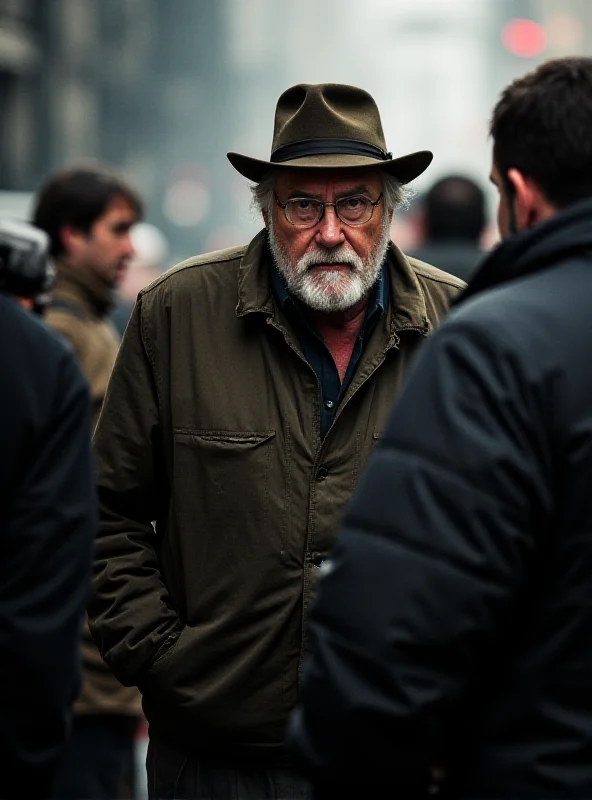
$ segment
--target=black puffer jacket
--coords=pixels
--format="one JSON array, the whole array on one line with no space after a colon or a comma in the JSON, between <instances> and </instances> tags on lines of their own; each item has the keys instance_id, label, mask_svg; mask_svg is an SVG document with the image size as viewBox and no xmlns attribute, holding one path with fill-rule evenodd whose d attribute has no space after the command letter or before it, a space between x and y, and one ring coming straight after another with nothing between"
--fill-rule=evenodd
<instances>
[{"instance_id":1,"label":"black puffer jacket","mask_svg":"<svg viewBox=\"0 0 592 800\"><path fill-rule=\"evenodd\" d=\"M299 761L318 783L345 796L344 785L357 796L409 796L425 793L435 764L446 774L444 796L463 798L592 798L592 203L583 203L502 244L486 261L447 322L426 342L353 502L311 618L313 655L305 673L300 705L292 721L291 738Z\"/></svg>"},{"instance_id":2,"label":"black puffer jacket","mask_svg":"<svg viewBox=\"0 0 592 800\"><path fill-rule=\"evenodd\" d=\"M80 686L79 644L84 613L90 590L92 551L98 521L91 450L91 409L88 387L69 348L35 316L21 309L14 300L0 292L0 798L48 798L51 789L52 777L68 734L72 706Z\"/></svg>"}]
</instances>

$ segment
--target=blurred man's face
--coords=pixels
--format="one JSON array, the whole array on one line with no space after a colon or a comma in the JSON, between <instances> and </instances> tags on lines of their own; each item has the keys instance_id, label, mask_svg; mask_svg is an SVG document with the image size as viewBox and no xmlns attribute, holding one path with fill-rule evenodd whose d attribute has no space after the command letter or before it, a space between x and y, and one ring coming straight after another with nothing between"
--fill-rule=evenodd
<instances>
[{"instance_id":1,"label":"blurred man's face","mask_svg":"<svg viewBox=\"0 0 592 800\"><path fill-rule=\"evenodd\" d=\"M266 215L272 253L290 291L313 310L328 313L346 310L355 306L366 297L379 276L389 239L391 215L385 212L382 198L367 222L357 227L345 224L337 217L334 207L328 207L320 221L312 227L303 229L296 227L288 221L283 209L275 200L270 214ZM278 172L275 185L275 194L282 203L298 198L334 202L340 199L361 196L376 202L382 191L382 178L374 171L363 172L334 170L325 172L284 171Z\"/></svg>"},{"instance_id":2,"label":"blurred man's face","mask_svg":"<svg viewBox=\"0 0 592 800\"><path fill-rule=\"evenodd\" d=\"M66 247L68 260L74 267L84 269L95 274L108 285L115 288L119 285L125 274L129 260L134 253L134 249L130 236L130 230L138 220L137 213L130 203L122 196L117 196L110 202L102 215L96 220L87 234L71 234Z\"/></svg>"}]
</instances>

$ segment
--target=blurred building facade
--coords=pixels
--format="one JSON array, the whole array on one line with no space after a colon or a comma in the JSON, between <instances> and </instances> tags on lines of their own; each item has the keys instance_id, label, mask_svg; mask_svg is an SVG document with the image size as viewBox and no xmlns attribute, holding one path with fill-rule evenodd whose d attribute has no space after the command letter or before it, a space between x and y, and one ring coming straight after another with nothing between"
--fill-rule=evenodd
<instances>
[{"instance_id":1,"label":"blurred building facade","mask_svg":"<svg viewBox=\"0 0 592 800\"><path fill-rule=\"evenodd\" d=\"M128 174L148 200L148 218L174 240L179 255L199 249L204 218L224 207L224 199L212 188L219 182L218 169L224 167L224 138L221 134L231 113L228 94L230 83L225 61L226 14L223 1L159 0L0 0L0 93L3 121L0 148L0 191L33 191L47 172L72 162L90 159L104 161Z\"/></svg>"}]
</instances>

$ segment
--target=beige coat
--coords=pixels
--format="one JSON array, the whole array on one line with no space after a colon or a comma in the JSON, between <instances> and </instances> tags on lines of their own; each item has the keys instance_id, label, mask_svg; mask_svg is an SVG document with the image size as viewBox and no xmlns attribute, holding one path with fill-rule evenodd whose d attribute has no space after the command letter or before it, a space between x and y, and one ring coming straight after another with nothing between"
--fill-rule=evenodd
<instances>
[{"instance_id":1,"label":"beige coat","mask_svg":"<svg viewBox=\"0 0 592 800\"><path fill-rule=\"evenodd\" d=\"M89 384L93 407L95 425L99 415L119 345L117 332L107 316L113 304L112 293L96 276L58 264L56 285L53 296L53 304L48 310L45 318L48 325L63 335L71 344ZM122 686L113 675L101 657L86 625L83 634L83 682L81 692L75 706L75 714L99 714L103 713L133 715L141 715L140 696L136 689Z\"/></svg>"}]
</instances>

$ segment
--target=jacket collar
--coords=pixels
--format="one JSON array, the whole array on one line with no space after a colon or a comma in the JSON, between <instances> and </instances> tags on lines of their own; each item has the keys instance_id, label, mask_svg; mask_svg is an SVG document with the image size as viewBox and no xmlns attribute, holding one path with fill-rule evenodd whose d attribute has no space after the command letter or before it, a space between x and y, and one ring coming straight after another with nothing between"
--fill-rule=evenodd
<instances>
[{"instance_id":1,"label":"jacket collar","mask_svg":"<svg viewBox=\"0 0 592 800\"><path fill-rule=\"evenodd\" d=\"M391 241L387 253L387 263L390 278L389 327L391 334L407 330L416 330L422 334L426 335L431 331L432 327L428 318L425 294L417 276L403 252Z\"/></svg>"},{"instance_id":2,"label":"jacket collar","mask_svg":"<svg viewBox=\"0 0 592 800\"><path fill-rule=\"evenodd\" d=\"M403 253L391 241L387 253L386 262L389 278L389 299L387 313L387 324L390 332L414 329L426 334L432 329L428 319L425 297L418 279ZM262 313L272 316L276 314L276 304L273 294L269 272L267 253L267 234L265 230L259 232L249 245L240 263L238 280L239 298L236 313L239 318L250 313Z\"/></svg>"},{"instance_id":3,"label":"jacket collar","mask_svg":"<svg viewBox=\"0 0 592 800\"><path fill-rule=\"evenodd\" d=\"M238 317L257 312L273 315L275 308L266 258L267 240L267 234L265 229L258 233L248 246L240 262L238 281L239 299L236 311Z\"/></svg>"},{"instance_id":4,"label":"jacket collar","mask_svg":"<svg viewBox=\"0 0 592 800\"><path fill-rule=\"evenodd\" d=\"M105 317L115 305L115 293L112 287L107 284L96 275L85 270L72 268L59 260L56 265L56 280L54 290L55 296L69 299L81 306L91 315L101 318Z\"/></svg>"},{"instance_id":5,"label":"jacket collar","mask_svg":"<svg viewBox=\"0 0 592 800\"><path fill-rule=\"evenodd\" d=\"M575 257L587 252L592 254L592 200L587 200L571 206L533 229L523 231L504 240L485 257L468 287L454 302L459 303L485 290L532 273L540 271L556 264L560 261Z\"/></svg>"}]
</instances>

